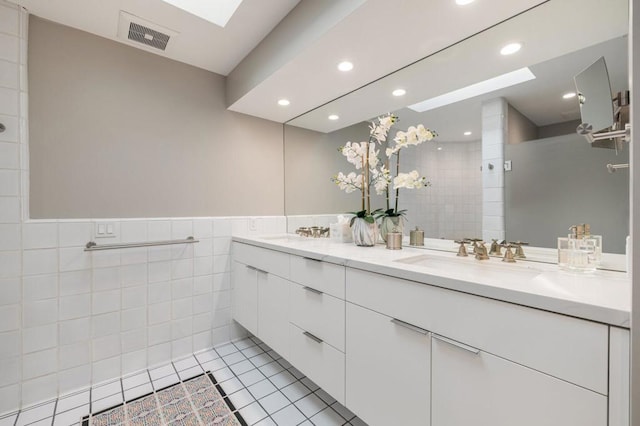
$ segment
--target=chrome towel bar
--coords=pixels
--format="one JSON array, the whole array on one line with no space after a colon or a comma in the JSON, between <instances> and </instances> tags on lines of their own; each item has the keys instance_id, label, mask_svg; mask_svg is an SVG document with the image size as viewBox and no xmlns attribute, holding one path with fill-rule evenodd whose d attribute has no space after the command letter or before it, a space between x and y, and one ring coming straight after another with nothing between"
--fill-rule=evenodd
<instances>
[{"instance_id":1,"label":"chrome towel bar","mask_svg":"<svg viewBox=\"0 0 640 426\"><path fill-rule=\"evenodd\" d=\"M185 239L176 240L154 241L149 242L127 243L122 243L108 244L98 245L93 241L88 242L85 246L84 251L94 251L116 249L129 248L144 247L165 245L186 244L190 244L199 242L199 240L195 240L193 236L190 236Z\"/></svg>"}]
</instances>

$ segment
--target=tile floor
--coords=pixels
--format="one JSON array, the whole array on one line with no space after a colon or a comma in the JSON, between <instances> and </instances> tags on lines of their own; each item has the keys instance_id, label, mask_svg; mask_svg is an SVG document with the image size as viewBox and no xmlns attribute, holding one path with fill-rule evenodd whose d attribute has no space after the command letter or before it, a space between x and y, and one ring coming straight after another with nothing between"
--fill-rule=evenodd
<instances>
[{"instance_id":1,"label":"tile floor","mask_svg":"<svg viewBox=\"0 0 640 426\"><path fill-rule=\"evenodd\" d=\"M63 396L56 400L26 409L19 413L0 418L0 426L46 425L63 426L80 425L80 419L90 413L95 413L199 375L206 371L211 371L248 425L263 426L287 426L291 425L312 426L365 426L367 425L292 366L257 338L252 337L225 344L163 366L136 373L108 383L97 385L87 390Z\"/></svg>"}]
</instances>

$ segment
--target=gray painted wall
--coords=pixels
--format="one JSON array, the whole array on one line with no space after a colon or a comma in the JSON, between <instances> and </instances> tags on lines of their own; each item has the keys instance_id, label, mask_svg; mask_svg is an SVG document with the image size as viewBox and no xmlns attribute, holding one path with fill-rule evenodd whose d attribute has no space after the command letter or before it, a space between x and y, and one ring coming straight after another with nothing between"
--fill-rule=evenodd
<instances>
[{"instance_id":1,"label":"gray painted wall","mask_svg":"<svg viewBox=\"0 0 640 426\"><path fill-rule=\"evenodd\" d=\"M571 225L581 223L589 223L593 234L602 235L604 252L625 253L625 238L629 233L629 170L624 169L612 174L607 173L607 163L627 163L629 156L628 145L618 157L613 150L591 147L584 138L576 134L562 136L505 146L505 160L511 160L513 171L505 173L505 191L506 233L507 239L526 241L534 246L557 247L557 237L566 236Z\"/></svg>"},{"instance_id":2,"label":"gray painted wall","mask_svg":"<svg viewBox=\"0 0 640 426\"><path fill-rule=\"evenodd\" d=\"M327 134L308 130L288 125L285 126L285 191L286 215L340 213L360 210L361 200L359 191L347 194L339 189L330 179L341 171L346 174L356 170L337 149L349 141L357 142L367 140L369 135L368 123L364 122ZM384 198L376 196L372 188L372 209L384 208ZM384 148L381 148L380 158L384 158Z\"/></svg>"},{"instance_id":3,"label":"gray painted wall","mask_svg":"<svg viewBox=\"0 0 640 426\"><path fill-rule=\"evenodd\" d=\"M283 130L280 124L228 111L225 104L224 77L80 31L31 16L29 27L29 81L31 218L148 217L181 216L282 215L284 210L283 165Z\"/></svg>"}]
</instances>

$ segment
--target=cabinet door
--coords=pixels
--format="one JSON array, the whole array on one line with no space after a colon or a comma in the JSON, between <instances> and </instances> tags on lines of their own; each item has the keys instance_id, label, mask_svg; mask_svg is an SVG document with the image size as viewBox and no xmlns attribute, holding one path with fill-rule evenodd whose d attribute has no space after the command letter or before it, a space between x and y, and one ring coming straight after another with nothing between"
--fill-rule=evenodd
<instances>
[{"instance_id":1,"label":"cabinet door","mask_svg":"<svg viewBox=\"0 0 640 426\"><path fill-rule=\"evenodd\" d=\"M274 350L285 358L288 358L289 346L289 308L289 281L272 274L262 273L258 273L258 336Z\"/></svg>"},{"instance_id":2,"label":"cabinet door","mask_svg":"<svg viewBox=\"0 0 640 426\"><path fill-rule=\"evenodd\" d=\"M232 278L233 292L233 318L250 332L257 336L258 328L258 305L257 270L249 266L233 260Z\"/></svg>"},{"instance_id":3,"label":"cabinet door","mask_svg":"<svg viewBox=\"0 0 640 426\"><path fill-rule=\"evenodd\" d=\"M429 425L430 411L430 340L429 332L386 316L347 302L346 321L347 326L346 373L346 405L371 426L382 425L425 426Z\"/></svg>"},{"instance_id":4,"label":"cabinet door","mask_svg":"<svg viewBox=\"0 0 640 426\"><path fill-rule=\"evenodd\" d=\"M503 426L607 426L607 397L512 362L452 341L446 342L434 335L432 343L432 426L457 426L480 425Z\"/></svg>"}]
</instances>

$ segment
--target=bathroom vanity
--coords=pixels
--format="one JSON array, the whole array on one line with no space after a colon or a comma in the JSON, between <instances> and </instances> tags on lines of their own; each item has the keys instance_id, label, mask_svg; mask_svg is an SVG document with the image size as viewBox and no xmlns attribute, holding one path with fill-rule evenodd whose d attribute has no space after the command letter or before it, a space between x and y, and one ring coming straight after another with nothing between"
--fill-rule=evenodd
<instances>
[{"instance_id":1,"label":"bathroom vanity","mask_svg":"<svg viewBox=\"0 0 640 426\"><path fill-rule=\"evenodd\" d=\"M446 426L473 424L499 426L579 425L583 426L628 425L628 411L630 279L624 272L601 271L579 275L560 271L556 265L532 262L502 263L498 257L487 261L455 257L455 253L412 248L389 252L382 246L367 248L321 240L286 235L258 237L234 237L232 252L233 317L321 387L371 426L392 424Z\"/></svg>"}]
</instances>

